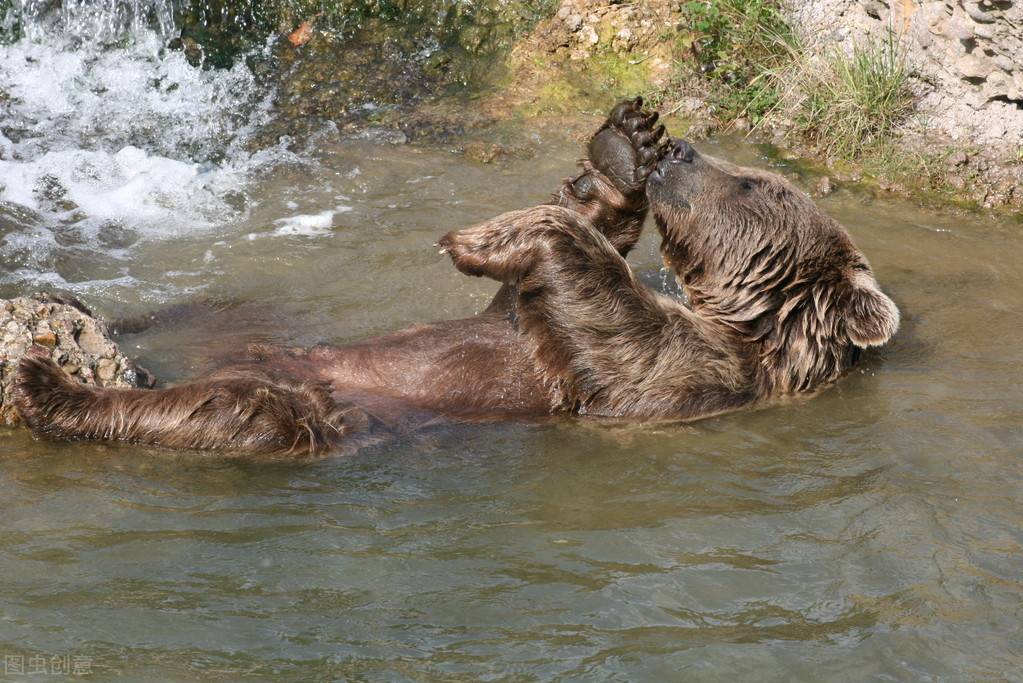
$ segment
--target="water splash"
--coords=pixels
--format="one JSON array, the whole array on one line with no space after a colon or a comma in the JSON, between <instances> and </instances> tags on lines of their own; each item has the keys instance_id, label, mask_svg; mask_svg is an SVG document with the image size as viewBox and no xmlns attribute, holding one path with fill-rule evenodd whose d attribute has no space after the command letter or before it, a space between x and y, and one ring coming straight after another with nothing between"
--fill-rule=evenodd
<instances>
[{"instance_id":1,"label":"water splash","mask_svg":"<svg viewBox=\"0 0 1023 683\"><path fill-rule=\"evenodd\" d=\"M51 0L14 0L9 21L18 25L22 34L31 40L41 40L56 31L64 36L92 42L105 42L117 40L125 35L151 29L162 35L169 35L175 28L175 8L172 0L65 0L56 4Z\"/></svg>"},{"instance_id":2,"label":"water splash","mask_svg":"<svg viewBox=\"0 0 1023 683\"><path fill-rule=\"evenodd\" d=\"M272 95L263 91L243 62L224 70L204 70L191 65L181 52L167 49L166 42L174 27L171 0L67 0L55 8L51 2L29 0L17 6L22 37L0 48L0 267L0 283L45 280L63 233L74 232L76 243L99 247L103 232L128 232L140 240L157 239L223 225L243 216L249 202L245 194L252 175L290 156L282 147L255 149L252 138L271 117Z\"/></svg>"}]
</instances>

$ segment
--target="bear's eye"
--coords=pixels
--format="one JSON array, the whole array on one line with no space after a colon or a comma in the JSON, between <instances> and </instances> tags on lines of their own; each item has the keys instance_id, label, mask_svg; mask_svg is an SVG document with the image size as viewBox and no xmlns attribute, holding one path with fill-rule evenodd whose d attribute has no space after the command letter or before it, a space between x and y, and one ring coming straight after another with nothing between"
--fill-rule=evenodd
<instances>
[{"instance_id":1,"label":"bear's eye","mask_svg":"<svg viewBox=\"0 0 1023 683\"><path fill-rule=\"evenodd\" d=\"M740 189L745 192L751 191L755 189L757 185L755 181L748 178L743 178L740 184Z\"/></svg>"}]
</instances>

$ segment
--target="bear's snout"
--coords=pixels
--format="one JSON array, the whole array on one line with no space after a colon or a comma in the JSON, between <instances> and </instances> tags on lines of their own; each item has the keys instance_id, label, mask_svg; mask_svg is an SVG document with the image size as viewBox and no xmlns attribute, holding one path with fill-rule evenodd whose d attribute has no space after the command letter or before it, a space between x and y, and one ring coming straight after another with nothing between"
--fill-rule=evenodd
<instances>
[{"instance_id":1,"label":"bear's snout","mask_svg":"<svg viewBox=\"0 0 1023 683\"><path fill-rule=\"evenodd\" d=\"M674 138L666 147L650 178L654 185L664 181L673 167L679 170L688 170L698 156L694 147L686 140Z\"/></svg>"}]
</instances>

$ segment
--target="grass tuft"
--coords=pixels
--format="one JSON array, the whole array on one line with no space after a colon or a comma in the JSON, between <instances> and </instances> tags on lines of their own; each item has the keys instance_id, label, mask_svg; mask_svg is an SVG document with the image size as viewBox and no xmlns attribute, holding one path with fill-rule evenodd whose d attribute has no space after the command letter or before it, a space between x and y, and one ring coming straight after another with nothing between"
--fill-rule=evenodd
<instances>
[{"instance_id":1,"label":"grass tuft","mask_svg":"<svg viewBox=\"0 0 1023 683\"><path fill-rule=\"evenodd\" d=\"M689 0L682 9L690 30L680 32L678 55L680 70L671 87L677 90L685 87L685 79L696 77L705 84L714 116L726 129L741 118L756 128L778 118L793 142L804 144L829 157L852 161L869 159L883 167L897 162L897 145L893 144L899 129L913 110L914 98L909 88L910 69L896 34L889 32L886 38L855 45L849 53L836 49L824 57L814 57L812 48L802 44L785 16L780 0Z\"/></svg>"},{"instance_id":2,"label":"grass tuft","mask_svg":"<svg viewBox=\"0 0 1023 683\"><path fill-rule=\"evenodd\" d=\"M800 71L799 87L803 96L797 119L802 136L824 154L845 159L854 159L867 155L885 155L900 124L906 120L913 108L914 98L908 87L910 72L904 53L894 35L890 32L886 39L854 46L849 54L837 50L816 68L804 64Z\"/></svg>"}]
</instances>

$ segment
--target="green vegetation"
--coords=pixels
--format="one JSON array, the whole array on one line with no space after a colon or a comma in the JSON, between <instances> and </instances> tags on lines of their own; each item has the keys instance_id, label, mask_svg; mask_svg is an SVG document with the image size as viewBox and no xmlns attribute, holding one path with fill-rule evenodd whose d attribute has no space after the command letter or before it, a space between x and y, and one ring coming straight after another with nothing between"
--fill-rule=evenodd
<instances>
[{"instance_id":1,"label":"green vegetation","mask_svg":"<svg viewBox=\"0 0 1023 683\"><path fill-rule=\"evenodd\" d=\"M756 124L779 104L782 91L782 77L789 69L800 50L797 38L782 15L779 0L692 0L683 6L684 17L692 29L679 37L683 68L692 70L694 65L710 86L710 97L720 119L729 122L744 117Z\"/></svg>"},{"instance_id":2,"label":"green vegetation","mask_svg":"<svg viewBox=\"0 0 1023 683\"><path fill-rule=\"evenodd\" d=\"M521 65L535 83L528 99L515 107L515 114L522 119L545 115L563 115L583 112L603 113L626 94L643 93L649 89L650 77L648 66L644 60L634 60L631 54L618 52L611 48L609 37L603 46L595 50L588 59L578 61L557 59L545 54L529 55Z\"/></svg>"},{"instance_id":3,"label":"green vegetation","mask_svg":"<svg viewBox=\"0 0 1023 683\"><path fill-rule=\"evenodd\" d=\"M865 156L879 156L882 163L893 148L891 144L899 125L912 111L913 97L908 88L909 68L895 38L890 32L886 39L855 46L850 55L836 50L822 65L802 69L798 85L803 94L798 121L801 134L818 150L826 155L853 160Z\"/></svg>"},{"instance_id":4,"label":"green vegetation","mask_svg":"<svg viewBox=\"0 0 1023 683\"><path fill-rule=\"evenodd\" d=\"M184 4L183 12L208 26L224 25L263 34L292 28L303 20L318 17L320 26L339 32L350 32L362 27L367 20L377 19L388 23L423 29L428 34L441 40L471 30L477 44L486 42L496 35L514 31L516 22L530 22L554 10L554 0L522 0L512 3L505 3L498 0L474 0L454 3L441 0L272 0L257 2L249 0L192 0Z\"/></svg>"},{"instance_id":5,"label":"green vegetation","mask_svg":"<svg viewBox=\"0 0 1023 683\"><path fill-rule=\"evenodd\" d=\"M676 39L676 73L664 96L668 98L687 89L702 90L716 122L726 130L743 118L752 128L778 126L793 147L828 160L837 167L853 168L890 186L902 183L946 197L961 196L973 181L966 177L950 178L947 160L899 141L900 129L914 109L914 97L909 87L911 69L897 35L890 32L883 38L869 40L844 51L837 48L822 56L800 43L782 10L782 0L691 0L683 6L684 27Z\"/></svg>"},{"instance_id":6,"label":"green vegetation","mask_svg":"<svg viewBox=\"0 0 1023 683\"><path fill-rule=\"evenodd\" d=\"M13 4L13 0L0 0L0 44L17 40L20 36L21 30L19 13L15 8Z\"/></svg>"}]
</instances>

